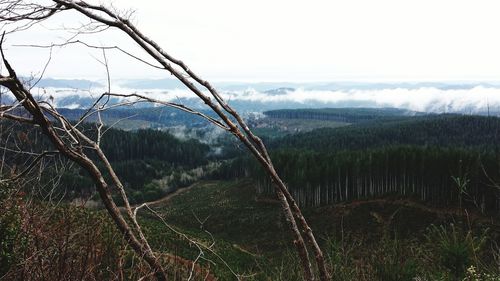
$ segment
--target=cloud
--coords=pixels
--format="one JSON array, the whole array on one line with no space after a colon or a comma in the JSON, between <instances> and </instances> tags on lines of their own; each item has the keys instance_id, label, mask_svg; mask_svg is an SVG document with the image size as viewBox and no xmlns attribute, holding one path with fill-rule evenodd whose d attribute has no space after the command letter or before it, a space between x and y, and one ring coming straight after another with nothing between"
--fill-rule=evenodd
<instances>
[{"instance_id":1,"label":"cloud","mask_svg":"<svg viewBox=\"0 0 500 281\"><path fill-rule=\"evenodd\" d=\"M304 105L308 107L312 105L328 107L329 106L350 106L389 107L402 108L417 111L440 112L454 112L474 110L483 110L489 107L500 107L500 89L493 87L476 86L468 89L441 89L434 87L406 88L373 89L365 90L349 90L327 91L306 90L302 89L290 90L284 94L276 95L269 95L265 93L252 90L241 92L230 93L226 94L227 98L233 101L241 100L246 101L266 103L287 103L291 102Z\"/></svg>"},{"instance_id":2,"label":"cloud","mask_svg":"<svg viewBox=\"0 0 500 281\"><path fill-rule=\"evenodd\" d=\"M229 103L249 111L263 111L271 108L312 107L388 107L401 108L415 111L432 112L472 112L485 111L489 108L500 112L500 87L492 85L476 85L464 87L459 86L449 87L406 85L398 86L390 85L378 86L370 88L358 88L354 87L337 90L313 90L306 88L288 88L277 91L259 91L250 87L239 91L223 91L222 94ZM91 92L72 89L47 88L39 90L39 95L43 100L52 101L57 106L76 108L79 105L83 106L88 105L102 93L105 89L94 88ZM184 89L149 89L145 90L114 87L113 92L126 94L137 93L151 97L159 100L186 103L203 108L203 105L192 92Z\"/></svg>"}]
</instances>

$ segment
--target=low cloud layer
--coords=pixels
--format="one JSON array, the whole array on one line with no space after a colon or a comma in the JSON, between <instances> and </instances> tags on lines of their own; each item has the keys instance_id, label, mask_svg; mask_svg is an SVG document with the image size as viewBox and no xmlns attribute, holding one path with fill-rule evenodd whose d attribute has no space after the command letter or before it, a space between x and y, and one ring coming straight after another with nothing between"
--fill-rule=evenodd
<instances>
[{"instance_id":1,"label":"low cloud layer","mask_svg":"<svg viewBox=\"0 0 500 281\"><path fill-rule=\"evenodd\" d=\"M230 91L222 91L223 95L229 103L241 110L250 111L261 111L282 108L319 107L391 107L426 112L454 112L471 113L484 112L489 109L493 111L500 111L500 87L489 85L480 85L464 87L451 87L447 88L415 85L410 87L385 87L341 89L331 90L316 90L308 88L278 88L265 91L255 90L250 86L244 90ZM46 88L39 91L40 98L51 102L58 107L74 108L81 107L88 107L105 89L94 89L90 92L72 89ZM127 94L136 93L146 95L161 100L182 102L198 108L204 107L203 103L199 102L194 94L185 89L171 89L167 90L151 89L143 90L115 87L112 92Z\"/></svg>"},{"instance_id":2,"label":"low cloud layer","mask_svg":"<svg viewBox=\"0 0 500 281\"><path fill-rule=\"evenodd\" d=\"M251 90L241 93L232 93L226 94L227 98L234 101L238 100L256 102L267 103L284 104L292 102L298 104L303 104L306 108L312 105L317 106L346 106L389 107L402 108L417 111L440 112L480 111L489 108L500 108L500 88L478 86L470 89L450 89L446 90L430 87L425 87L413 89L404 88L386 89L364 90L320 91L299 89L293 90L288 90L284 93L277 95L271 95L264 92L259 92Z\"/></svg>"}]
</instances>

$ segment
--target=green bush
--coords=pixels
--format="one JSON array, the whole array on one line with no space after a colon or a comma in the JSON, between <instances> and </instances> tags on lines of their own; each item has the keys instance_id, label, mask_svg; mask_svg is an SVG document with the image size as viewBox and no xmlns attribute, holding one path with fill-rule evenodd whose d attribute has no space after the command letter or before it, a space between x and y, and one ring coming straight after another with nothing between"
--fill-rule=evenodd
<instances>
[{"instance_id":1,"label":"green bush","mask_svg":"<svg viewBox=\"0 0 500 281\"><path fill-rule=\"evenodd\" d=\"M16 254L15 248L21 244L22 244L20 224L21 226L21 218L19 210L20 198L9 185L0 185L0 210L2 210L0 213L0 277L6 274L10 268L19 258Z\"/></svg>"},{"instance_id":2,"label":"green bush","mask_svg":"<svg viewBox=\"0 0 500 281\"><path fill-rule=\"evenodd\" d=\"M478 256L488 238L487 229L476 237L471 230L465 231L458 229L455 225L451 224L449 227L432 225L427 232L426 237L430 245L434 247L438 259L441 265L448 270L454 280L461 280L465 275L467 268L473 264L477 266L479 263Z\"/></svg>"}]
</instances>

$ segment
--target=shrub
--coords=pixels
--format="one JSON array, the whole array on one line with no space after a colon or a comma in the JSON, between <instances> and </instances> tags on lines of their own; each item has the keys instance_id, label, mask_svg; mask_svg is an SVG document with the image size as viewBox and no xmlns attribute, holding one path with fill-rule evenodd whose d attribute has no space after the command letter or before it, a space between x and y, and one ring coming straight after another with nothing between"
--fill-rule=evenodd
<instances>
[{"instance_id":1,"label":"shrub","mask_svg":"<svg viewBox=\"0 0 500 281\"><path fill-rule=\"evenodd\" d=\"M449 271L455 281L463 278L466 270L470 265L474 264L477 266L479 262L478 257L480 251L483 247L488 237L486 230L478 236L475 236L471 230L465 231L458 230L455 225L451 224L449 227L432 225L427 231L426 238L431 245L433 245L441 265Z\"/></svg>"}]
</instances>

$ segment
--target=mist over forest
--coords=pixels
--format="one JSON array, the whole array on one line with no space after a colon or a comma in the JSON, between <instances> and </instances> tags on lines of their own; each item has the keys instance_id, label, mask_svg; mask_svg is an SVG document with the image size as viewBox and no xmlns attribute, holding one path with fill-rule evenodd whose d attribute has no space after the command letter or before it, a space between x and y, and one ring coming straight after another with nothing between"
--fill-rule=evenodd
<instances>
[{"instance_id":1,"label":"mist over forest","mask_svg":"<svg viewBox=\"0 0 500 281\"><path fill-rule=\"evenodd\" d=\"M382 108L386 107L407 109L413 111L441 113L489 114L497 115L500 111L500 84L484 82L318 82L301 83L281 82L244 83L231 82L216 82L224 97L233 106L244 113L253 112L259 112L276 109L343 107L371 107ZM43 98L48 99L57 107L74 109L87 107L91 105L95 97L106 90L102 81L58 79L44 78L35 85L35 89ZM192 93L178 81L172 79L154 80L121 80L113 86L113 91L124 94L131 93L141 93L158 99L172 101L181 101L192 107L203 109L203 103ZM151 106L138 104L136 106Z\"/></svg>"},{"instance_id":2,"label":"mist over forest","mask_svg":"<svg viewBox=\"0 0 500 281\"><path fill-rule=\"evenodd\" d=\"M0 281L124 281L129 280L154 281L500 281L500 51L498 1L364 1L160 1L0 0Z\"/></svg>"}]
</instances>

